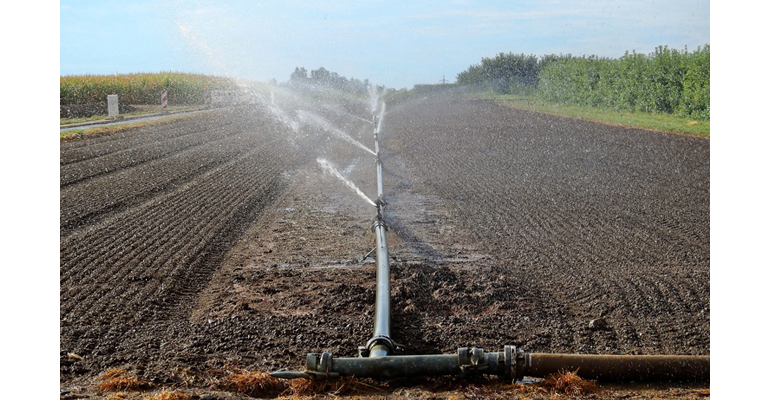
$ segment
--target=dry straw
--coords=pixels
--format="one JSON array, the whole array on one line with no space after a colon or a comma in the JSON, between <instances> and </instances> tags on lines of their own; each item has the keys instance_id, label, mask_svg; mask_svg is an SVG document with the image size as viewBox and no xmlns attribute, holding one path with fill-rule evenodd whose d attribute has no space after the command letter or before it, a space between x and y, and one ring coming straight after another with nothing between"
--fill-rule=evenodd
<instances>
[{"instance_id":1,"label":"dry straw","mask_svg":"<svg viewBox=\"0 0 770 400\"><path fill-rule=\"evenodd\" d=\"M563 370L558 373L549 375L541 382L541 386L555 393L565 394L579 396L597 392L599 389L598 385L593 381L586 380L578 376L578 370L570 372L565 370Z\"/></svg>"},{"instance_id":2,"label":"dry straw","mask_svg":"<svg viewBox=\"0 0 770 400\"><path fill-rule=\"evenodd\" d=\"M134 376L132 376L120 368L115 368L108 370L99 377L100 383L96 386L99 392L131 391L139 390L147 385Z\"/></svg>"},{"instance_id":3,"label":"dry straw","mask_svg":"<svg viewBox=\"0 0 770 400\"><path fill-rule=\"evenodd\" d=\"M380 391L383 389L363 381L353 376L352 376L333 380L314 381L305 379L296 379L292 380L289 386L281 395L284 396L312 396L318 394L329 394L336 396L359 394Z\"/></svg>"},{"instance_id":4,"label":"dry straw","mask_svg":"<svg viewBox=\"0 0 770 400\"><path fill-rule=\"evenodd\" d=\"M193 398L189 395L181 392L163 390L162 392L157 394L153 396L144 398L143 400L189 400Z\"/></svg>"},{"instance_id":5,"label":"dry straw","mask_svg":"<svg viewBox=\"0 0 770 400\"><path fill-rule=\"evenodd\" d=\"M276 378L272 377L267 373L262 371L248 371L243 370L230 373L219 381L219 386L229 391L245 394L254 397L263 397L274 396L286 389L286 385L281 381Z\"/></svg>"}]
</instances>

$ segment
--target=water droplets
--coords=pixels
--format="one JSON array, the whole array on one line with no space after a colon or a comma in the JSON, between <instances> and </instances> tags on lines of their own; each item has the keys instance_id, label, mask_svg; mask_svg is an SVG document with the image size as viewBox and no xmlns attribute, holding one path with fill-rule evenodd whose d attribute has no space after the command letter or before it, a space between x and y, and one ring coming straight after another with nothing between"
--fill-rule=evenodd
<instances>
[{"instance_id":1,"label":"water droplets","mask_svg":"<svg viewBox=\"0 0 770 400\"><path fill-rule=\"evenodd\" d=\"M354 191L357 195L369 203L370 205L375 206L375 203L367 196L352 182L346 178L327 160L323 158L318 158L317 161L322 168L324 172L331 175L336 177L341 180L344 184Z\"/></svg>"},{"instance_id":2,"label":"water droplets","mask_svg":"<svg viewBox=\"0 0 770 400\"><path fill-rule=\"evenodd\" d=\"M353 138L343 131L335 127L325 119L313 113L302 110L300 110L297 115L303 123L313 124L336 137L346 141L364 150L373 155L377 154L372 150Z\"/></svg>"}]
</instances>

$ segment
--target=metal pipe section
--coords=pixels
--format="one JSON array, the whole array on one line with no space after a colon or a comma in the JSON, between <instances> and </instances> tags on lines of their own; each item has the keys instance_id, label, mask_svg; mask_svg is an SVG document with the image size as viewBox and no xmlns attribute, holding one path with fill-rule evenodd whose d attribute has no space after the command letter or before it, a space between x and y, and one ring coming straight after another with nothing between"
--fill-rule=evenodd
<instances>
[{"instance_id":1,"label":"metal pipe section","mask_svg":"<svg viewBox=\"0 0 770 400\"><path fill-rule=\"evenodd\" d=\"M374 142L375 148L375 153L379 160L379 154L378 135L378 131L379 127L378 124L378 119L376 115L373 115L374 136L375 144Z\"/></svg>"},{"instance_id":2,"label":"metal pipe section","mask_svg":"<svg viewBox=\"0 0 770 400\"><path fill-rule=\"evenodd\" d=\"M511 376L510 372L506 373L505 368L512 372L513 359L504 360L499 357L504 357L505 352L484 353L481 348L460 348L457 354L410 355L371 357L339 358L333 357L331 353L314 353L308 354L305 375L313 379L325 379L343 376L395 378L397 377L454 375L470 375L476 373L495 374L505 376ZM508 351L509 356L515 353ZM287 372L286 374L298 374Z\"/></svg>"},{"instance_id":3,"label":"metal pipe section","mask_svg":"<svg viewBox=\"0 0 770 400\"><path fill-rule=\"evenodd\" d=\"M528 376L543 377L563 370L572 371L578 370L578 375L584 378L601 381L623 382L636 381L707 381L710 377L710 356L654 355L601 355L526 353L521 368L521 373Z\"/></svg>"},{"instance_id":4,"label":"metal pipe section","mask_svg":"<svg viewBox=\"0 0 770 400\"><path fill-rule=\"evenodd\" d=\"M329 370L322 369L315 374L316 379L328 376L337 376L377 377L392 378L410 376L423 376L456 375L459 371L458 366L457 355L442 355L420 355L371 357L355 358L332 358ZM320 367L322 359L327 353L312 355Z\"/></svg>"},{"instance_id":5,"label":"metal pipe section","mask_svg":"<svg viewBox=\"0 0 770 400\"><path fill-rule=\"evenodd\" d=\"M485 352L480 348L460 348L456 354L445 354L343 358L334 358L331 353L312 353L307 356L306 372L276 372L273 376L285 378L304 377L316 380L347 376L389 378L421 376L456 375L465 377L484 374L498 376L503 379L515 381L527 377L544 377L564 371L575 371L583 378L605 382L678 381L709 381L710 356L664 356L596 355L528 353L511 346L505 346L502 352Z\"/></svg>"},{"instance_id":6,"label":"metal pipe section","mask_svg":"<svg viewBox=\"0 0 770 400\"><path fill-rule=\"evenodd\" d=\"M379 128L378 124L377 115L373 116L374 132L374 140L376 160L377 176L377 193L378 199L382 200L384 194L382 182L382 163L380 158L378 134L378 130ZM380 207L378 207L378 216L380 213Z\"/></svg>"},{"instance_id":7,"label":"metal pipe section","mask_svg":"<svg viewBox=\"0 0 770 400\"><path fill-rule=\"evenodd\" d=\"M392 353L395 347L390 337L390 274L386 236L386 228L381 216L381 210L382 202L380 197L377 201L378 212L374 227L376 239L376 253L377 267L376 276L377 280L375 314L374 330L372 339L368 342L366 347L369 351L369 357L378 357L385 356Z\"/></svg>"},{"instance_id":8,"label":"metal pipe section","mask_svg":"<svg viewBox=\"0 0 770 400\"><path fill-rule=\"evenodd\" d=\"M382 218L383 198L384 194L382 180L382 165L379 154L377 117L373 115L376 162L377 170L377 183L378 197L375 203L377 208L377 214L373 229L376 237L377 282L374 329L373 336L368 342L365 349L361 352L362 356L367 353L369 357L383 357L393 353L396 347L390 336L390 274L386 236L386 226Z\"/></svg>"},{"instance_id":9,"label":"metal pipe section","mask_svg":"<svg viewBox=\"0 0 770 400\"><path fill-rule=\"evenodd\" d=\"M378 199L383 199L384 191L383 192L382 175L382 165L381 161L379 157L379 153L377 153L377 162L376 160L377 176L378 177L377 181Z\"/></svg>"}]
</instances>

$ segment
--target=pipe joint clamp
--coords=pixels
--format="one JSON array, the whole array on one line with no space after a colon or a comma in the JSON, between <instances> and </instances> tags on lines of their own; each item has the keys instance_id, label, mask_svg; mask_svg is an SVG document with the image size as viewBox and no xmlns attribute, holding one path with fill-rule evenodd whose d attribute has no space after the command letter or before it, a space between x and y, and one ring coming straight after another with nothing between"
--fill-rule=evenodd
<instances>
[{"instance_id":1,"label":"pipe joint clamp","mask_svg":"<svg viewBox=\"0 0 770 400\"><path fill-rule=\"evenodd\" d=\"M484 353L483 349L474 347L472 348L463 347L458 349L458 364L463 376L480 374L486 372L489 367L488 356Z\"/></svg>"},{"instance_id":2,"label":"pipe joint clamp","mask_svg":"<svg viewBox=\"0 0 770 400\"><path fill-rule=\"evenodd\" d=\"M315 380L321 378L326 379L338 377L339 373L333 372L333 354L328 352L324 352L320 354L316 353L310 353L307 355L306 366L306 371L303 372Z\"/></svg>"},{"instance_id":3,"label":"pipe joint clamp","mask_svg":"<svg viewBox=\"0 0 770 400\"><path fill-rule=\"evenodd\" d=\"M370 339L365 346L367 354L371 352L372 348L377 345L384 345L388 350L388 354L394 354L398 348L395 342L392 341L389 337L382 335L376 336ZM359 349L359 355L361 352Z\"/></svg>"}]
</instances>

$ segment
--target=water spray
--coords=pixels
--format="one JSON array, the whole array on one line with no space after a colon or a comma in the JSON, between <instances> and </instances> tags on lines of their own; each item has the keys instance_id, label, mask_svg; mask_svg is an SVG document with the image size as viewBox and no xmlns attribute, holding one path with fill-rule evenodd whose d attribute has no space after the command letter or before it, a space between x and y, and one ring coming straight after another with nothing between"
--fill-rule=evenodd
<instances>
[{"instance_id":1,"label":"water spray","mask_svg":"<svg viewBox=\"0 0 770 400\"><path fill-rule=\"evenodd\" d=\"M358 357L335 357L329 352L307 354L305 371L293 371L281 370L271 373L273 377L287 379L302 378L316 380L323 380L346 376L378 378L454 375L465 377L483 375L496 375L502 379L515 382L526 377L543 377L563 371L578 371L578 375L586 379L619 382L666 381L708 381L710 377L710 356L658 355L603 355L528 353L512 345L505 345L502 351L485 352L481 347L462 347L452 354L405 355L406 349L391 339L390 330L390 274L386 236L386 225L383 219L384 198L382 180L382 162L379 149L379 134L384 112L384 103L381 113L372 117L374 131L377 172L377 199L374 203L377 213L373 228L376 236L377 282L374 326L373 335L364 346L358 346Z\"/></svg>"},{"instance_id":2,"label":"water spray","mask_svg":"<svg viewBox=\"0 0 770 400\"><path fill-rule=\"evenodd\" d=\"M348 142L371 154L377 156L376 152L367 147L343 131L335 127L330 123L318 115L306 111L300 110L298 113L299 118L304 122L316 125L338 138Z\"/></svg>"},{"instance_id":3,"label":"water spray","mask_svg":"<svg viewBox=\"0 0 770 400\"><path fill-rule=\"evenodd\" d=\"M330 173L338 178L347 186L351 189L360 197L372 206L377 204L367 196L352 182L343 176L330 162L325 159L321 158L317 158L317 161L324 171Z\"/></svg>"}]
</instances>

